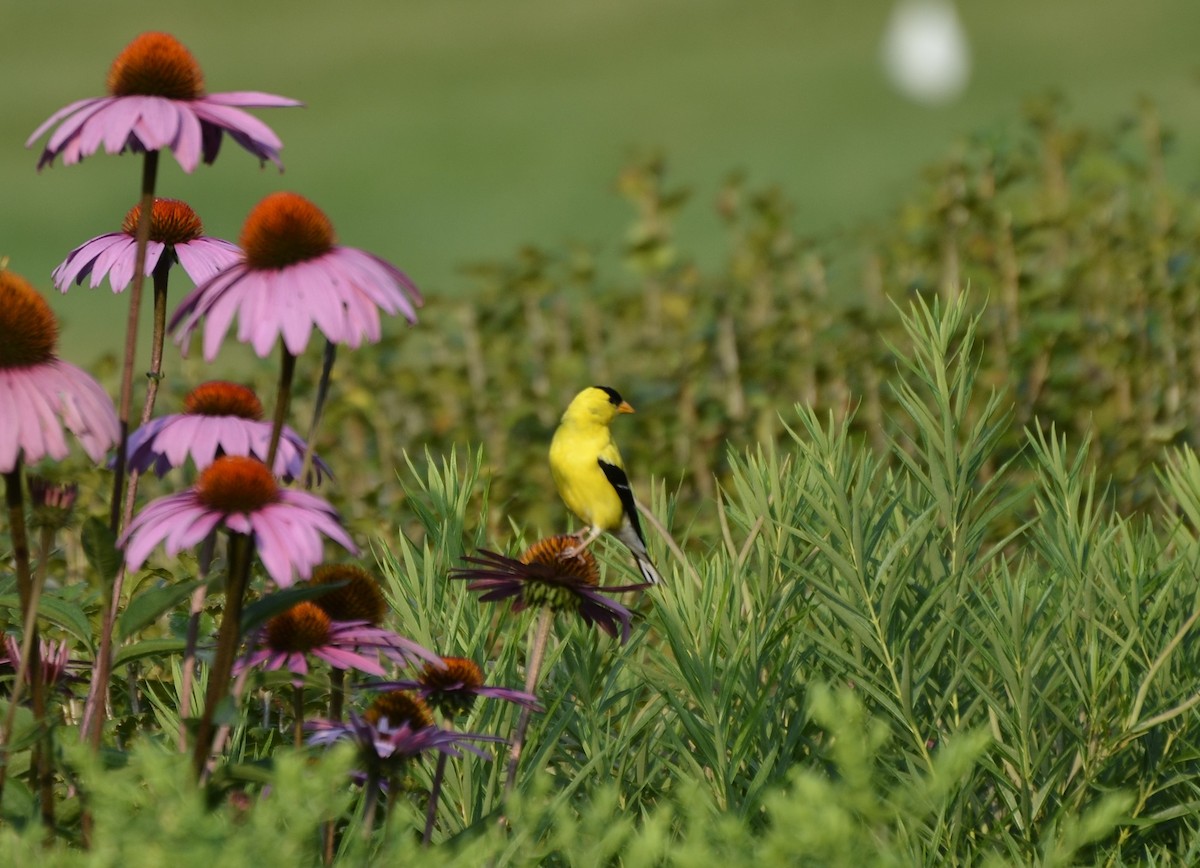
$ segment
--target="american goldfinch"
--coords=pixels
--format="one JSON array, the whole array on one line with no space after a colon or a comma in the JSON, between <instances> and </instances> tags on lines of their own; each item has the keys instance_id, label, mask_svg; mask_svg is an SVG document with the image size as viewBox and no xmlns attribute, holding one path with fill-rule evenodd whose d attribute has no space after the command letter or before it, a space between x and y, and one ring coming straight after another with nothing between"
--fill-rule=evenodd
<instances>
[{"instance_id":1,"label":"american goldfinch","mask_svg":"<svg viewBox=\"0 0 1200 868\"><path fill-rule=\"evenodd\" d=\"M603 532L610 532L629 548L643 577L651 584L662 583L662 578L651 563L639 523L637 507L618 449L611 437L609 425L618 414L635 412L614 388L600 386L585 388L569 404L553 437L549 456L552 473L560 495L568 508L589 526L579 533L580 541L569 553L577 554L588 546Z\"/></svg>"}]
</instances>

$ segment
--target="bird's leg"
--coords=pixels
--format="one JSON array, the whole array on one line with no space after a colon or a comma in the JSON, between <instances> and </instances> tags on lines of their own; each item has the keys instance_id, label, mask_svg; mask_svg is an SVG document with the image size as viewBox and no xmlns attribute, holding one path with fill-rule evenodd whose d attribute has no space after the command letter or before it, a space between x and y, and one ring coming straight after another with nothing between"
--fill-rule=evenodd
<instances>
[{"instance_id":1,"label":"bird's leg","mask_svg":"<svg viewBox=\"0 0 1200 868\"><path fill-rule=\"evenodd\" d=\"M580 554L594 541L599 537L602 531L599 527L593 527L591 528L574 534L575 538L580 538L580 542L563 550L560 555L560 559L564 559L576 557Z\"/></svg>"}]
</instances>

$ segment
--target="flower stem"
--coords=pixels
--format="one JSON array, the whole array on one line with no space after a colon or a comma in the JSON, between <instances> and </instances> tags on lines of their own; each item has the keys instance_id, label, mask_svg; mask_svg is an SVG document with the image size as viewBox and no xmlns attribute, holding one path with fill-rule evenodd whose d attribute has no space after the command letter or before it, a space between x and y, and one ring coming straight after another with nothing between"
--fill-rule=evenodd
<instances>
[{"instance_id":1,"label":"flower stem","mask_svg":"<svg viewBox=\"0 0 1200 868\"><path fill-rule=\"evenodd\" d=\"M292 381L294 374L296 359L286 348L282 348L282 353L280 374L276 396L273 423L266 464L273 472L275 459L277 452L282 430L286 422L290 403Z\"/></svg>"},{"instance_id":2,"label":"flower stem","mask_svg":"<svg viewBox=\"0 0 1200 868\"><path fill-rule=\"evenodd\" d=\"M447 762L447 754L439 751L435 773L432 781L427 809L426 823L422 841L422 845L426 847L430 846L432 833L436 817L441 786Z\"/></svg>"},{"instance_id":3,"label":"flower stem","mask_svg":"<svg viewBox=\"0 0 1200 868\"><path fill-rule=\"evenodd\" d=\"M378 771L372 764L368 764L365 786L365 801L363 810L362 835L364 842L369 842L373 831L380 787L380 777Z\"/></svg>"},{"instance_id":4,"label":"flower stem","mask_svg":"<svg viewBox=\"0 0 1200 868\"><path fill-rule=\"evenodd\" d=\"M82 730L95 750L99 750L111 676L113 634L122 599L126 572L123 561L114 580L109 607L105 613L96 660L96 667L83 718ZM153 273L154 305L150 369L147 373L148 384L139 423L144 425L152 418L162 373L163 346L166 332L167 296L170 259L165 253ZM131 522L135 508L140 474L136 469L130 471L119 520L113 526L114 533ZM116 473L123 477L127 449L128 407L124 407L122 419L122 440L118 451ZM150 207L146 206L144 195L138 226L139 240L144 222L148 234L149 224L146 215L151 211L153 202L151 177ZM135 276L135 291L140 293L139 279L144 269L144 248L139 248L140 255ZM127 367L132 364L132 357L126 356ZM131 321L130 329L136 331L136 322Z\"/></svg>"},{"instance_id":5,"label":"flower stem","mask_svg":"<svg viewBox=\"0 0 1200 868\"><path fill-rule=\"evenodd\" d=\"M535 694L554 616L553 609L544 605L541 610L532 647L530 651L524 688L526 693ZM528 726L532 713L532 708L527 704L522 709L517 728L511 743L504 794L507 799L514 786L518 766Z\"/></svg>"},{"instance_id":6,"label":"flower stem","mask_svg":"<svg viewBox=\"0 0 1200 868\"><path fill-rule=\"evenodd\" d=\"M337 721L342 721L345 692L345 670L334 668L330 672L330 688L329 719Z\"/></svg>"},{"instance_id":7,"label":"flower stem","mask_svg":"<svg viewBox=\"0 0 1200 868\"><path fill-rule=\"evenodd\" d=\"M199 623L208 589L206 581L193 592L190 603L181 679L179 748L182 753L187 751L187 728L186 721L191 712L192 686L195 668L195 651L198 638ZM210 533L201 545L198 567L198 578L202 580L207 579L216 543L216 533Z\"/></svg>"},{"instance_id":8,"label":"flower stem","mask_svg":"<svg viewBox=\"0 0 1200 868\"><path fill-rule=\"evenodd\" d=\"M144 425L152 418L157 395L163 376L162 369L163 349L166 331L167 313L168 280L171 261L165 250L153 273L153 289L154 293L153 312L153 324L150 369L147 373L147 391L140 423Z\"/></svg>"},{"instance_id":9,"label":"flower stem","mask_svg":"<svg viewBox=\"0 0 1200 868\"><path fill-rule=\"evenodd\" d=\"M304 713L304 686L301 682L300 684L293 684L293 705L294 727L294 745L297 750L302 749L304 742L303 735Z\"/></svg>"},{"instance_id":10,"label":"flower stem","mask_svg":"<svg viewBox=\"0 0 1200 868\"><path fill-rule=\"evenodd\" d=\"M229 539L228 572L226 579L226 600L218 633L215 657L209 675L204 710L198 726L193 755L193 767L196 778L200 779L205 770L213 744L214 720L218 707L228 695L231 674L240 637L240 623L253 553L252 538L243 534L231 534Z\"/></svg>"},{"instance_id":11,"label":"flower stem","mask_svg":"<svg viewBox=\"0 0 1200 868\"><path fill-rule=\"evenodd\" d=\"M19 461L11 472L4 474L7 504L18 588L24 627L20 668L28 671L33 712L37 724L45 729L45 742L38 751L35 772L40 794L40 806L43 823L49 830L54 827L53 781L50 770L51 750L49 725L46 714L36 617L41 583L35 583L30 570L30 554L25 521L21 465ZM0 747L4 750L0 764L0 796L5 783L9 758L7 748L15 721L15 713L24 679L23 672L19 670L12 689L3 729L0 733Z\"/></svg>"},{"instance_id":12,"label":"flower stem","mask_svg":"<svg viewBox=\"0 0 1200 868\"><path fill-rule=\"evenodd\" d=\"M120 434L114 472L110 519L110 526L115 535L121 528L121 510L132 399L133 372L137 348L137 336L144 277L146 253L151 225L158 161L158 151L152 150L144 153L139 220L136 229L135 265L130 293L130 304L127 323L118 410Z\"/></svg>"},{"instance_id":13,"label":"flower stem","mask_svg":"<svg viewBox=\"0 0 1200 868\"><path fill-rule=\"evenodd\" d=\"M309 478L312 469L314 442L323 410L327 397L332 368L336 358L336 344L327 340L324 351L322 368L316 396L312 419L307 434L300 477L301 485L312 488Z\"/></svg>"}]
</instances>

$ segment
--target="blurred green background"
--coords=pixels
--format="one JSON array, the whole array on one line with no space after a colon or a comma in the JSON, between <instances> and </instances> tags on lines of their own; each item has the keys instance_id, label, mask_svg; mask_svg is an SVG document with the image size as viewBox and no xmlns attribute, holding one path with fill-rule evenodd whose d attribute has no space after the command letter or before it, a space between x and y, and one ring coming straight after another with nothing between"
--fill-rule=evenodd
<instances>
[{"instance_id":1,"label":"blurred green background","mask_svg":"<svg viewBox=\"0 0 1200 868\"><path fill-rule=\"evenodd\" d=\"M102 93L109 62L141 30L164 29L180 38L201 61L209 91L264 90L304 100L307 108L258 112L285 140L283 176L226 142L218 162L189 176L165 159L158 194L189 200L213 235L235 239L247 210L270 190L291 189L310 197L330 215L343 242L383 255L409 271L433 303L470 291L462 265L506 254L525 241L551 245L568 240L615 245L628 209L614 191L615 174L632 154L658 150L669 158L673 178L700 193L680 223L683 246L717 258L719 229L709 201L730 170L745 170L756 183L777 182L798 205L797 225L817 235L885 215L916 182L920 167L944 155L957 136L1003 130L1017 119L1023 99L1054 89L1064 94L1074 118L1107 123L1149 96L1180 137L1169 168L1177 179L1193 179L1200 141L1195 35L1200 31L1200 5L1193 0L1068 0L959 3L972 55L972 79L960 101L936 109L914 104L896 93L880 70L879 47L893 3L877 0L837 3L814 0L353 0L336 4L281 2L6 2L0 15L5 39L0 68L7 90L0 155L4 195L0 250L13 268L49 291L49 272L77 243L116 227L138 192L138 160L97 155L76 166L35 171L37 152L22 145L40 121L69 101ZM53 301L64 321L63 357L83 364L117 345L126 307L104 290L77 290Z\"/></svg>"}]
</instances>

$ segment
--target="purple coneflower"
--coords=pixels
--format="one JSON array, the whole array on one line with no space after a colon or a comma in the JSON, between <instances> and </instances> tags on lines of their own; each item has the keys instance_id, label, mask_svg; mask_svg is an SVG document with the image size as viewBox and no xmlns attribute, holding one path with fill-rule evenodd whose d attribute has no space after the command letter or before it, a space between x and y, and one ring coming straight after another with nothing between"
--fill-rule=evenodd
<instances>
[{"instance_id":1,"label":"purple coneflower","mask_svg":"<svg viewBox=\"0 0 1200 868\"><path fill-rule=\"evenodd\" d=\"M370 683L364 686L374 690L397 691L411 690L448 718L464 716L468 714L479 697L503 699L538 711L543 711L534 695L517 689L485 686L480 668L473 660L460 657L442 656L443 667L426 666L417 680L411 680Z\"/></svg>"},{"instance_id":2,"label":"purple coneflower","mask_svg":"<svg viewBox=\"0 0 1200 868\"><path fill-rule=\"evenodd\" d=\"M151 211L149 238L146 249L144 275L151 276L165 252L169 263L178 261L193 283L197 285L239 259L240 251L236 245L225 240L204 236L202 223L190 206L180 200L156 198ZM96 289L107 275L114 294L125 290L133 278L136 260L136 235L142 206L138 203L126 214L120 231L99 236L74 249L51 274L56 288L65 293L73 282L79 285L90 276L89 286Z\"/></svg>"},{"instance_id":3,"label":"purple coneflower","mask_svg":"<svg viewBox=\"0 0 1200 868\"><path fill-rule=\"evenodd\" d=\"M598 587L599 569L594 556L587 550L569 556L564 553L577 546L577 540L568 534L545 538L532 546L517 560L486 550L463 559L479 566L454 569L450 578L469 581L468 589L482 592L481 601L494 601L515 597L512 610L544 606L554 611L575 611L586 623L593 624L615 637L619 624L622 643L630 638L631 611L600 592L620 592L645 588L646 584Z\"/></svg>"},{"instance_id":4,"label":"purple coneflower","mask_svg":"<svg viewBox=\"0 0 1200 868\"><path fill-rule=\"evenodd\" d=\"M152 468L160 478L170 469L182 466L190 458L198 470L203 470L221 455L251 456L266 461L272 430L272 424L262 420L263 410L261 403L252 390L244 386L224 381L210 381L197 386L184 397L184 413L154 418L130 434L128 442L128 468L142 473ZM275 475L289 482L301 475L306 443L291 427L283 426L274 464ZM314 456L313 463L317 483L332 473L324 461Z\"/></svg>"},{"instance_id":5,"label":"purple coneflower","mask_svg":"<svg viewBox=\"0 0 1200 868\"><path fill-rule=\"evenodd\" d=\"M110 397L86 372L55 357L58 324L47 302L25 279L8 270L0 270L0 473L10 474L22 460L28 464L45 458L62 459L69 453L63 427L72 432L92 460L99 462L119 437L117 417Z\"/></svg>"},{"instance_id":6,"label":"purple coneflower","mask_svg":"<svg viewBox=\"0 0 1200 868\"><path fill-rule=\"evenodd\" d=\"M315 205L295 193L279 192L266 196L247 216L240 238L243 258L196 288L179 306L168 325L185 351L201 320L206 320L203 342L204 359L213 360L235 316L239 319L237 340L251 345L259 357L266 357L280 337L287 352L297 357L306 347L315 326L332 343L358 347L364 339L375 342L381 337L380 312L404 315L411 323L416 321L415 307L421 304L421 296L409 277L389 263L359 249L336 245L331 221Z\"/></svg>"},{"instance_id":7,"label":"purple coneflower","mask_svg":"<svg viewBox=\"0 0 1200 868\"><path fill-rule=\"evenodd\" d=\"M335 621L315 602L304 601L270 619L260 631L256 643L258 647L243 658L235 668L235 674L248 667L262 665L268 670L285 669L302 678L308 673L308 654L337 669L353 669L379 676L385 675L379 660L380 654L405 662L421 659L441 662L437 655L414 642L387 630L362 621Z\"/></svg>"},{"instance_id":8,"label":"purple coneflower","mask_svg":"<svg viewBox=\"0 0 1200 868\"><path fill-rule=\"evenodd\" d=\"M474 740L501 741L499 737L482 734L466 733L443 729L433 724L430 712L421 699L401 691L395 691L379 697L361 717L351 713L349 722L319 720L310 722L304 727L312 733L307 740L312 745L328 745L345 739L357 744L369 775L385 779L403 768L405 762L423 753L435 750L453 756L460 756L462 747L485 759L491 759L487 753L469 742Z\"/></svg>"},{"instance_id":9,"label":"purple coneflower","mask_svg":"<svg viewBox=\"0 0 1200 868\"><path fill-rule=\"evenodd\" d=\"M226 455L218 458L201 473L195 486L187 491L157 499L141 509L120 539L129 569L138 569L157 545L163 542L166 553L172 556L204 539L208 534L219 528L250 536L266 570L281 588L308 577L313 567L323 559L323 535L355 553L356 547L340 523L336 512L325 500L306 492L280 488L263 462L251 457Z\"/></svg>"},{"instance_id":10,"label":"purple coneflower","mask_svg":"<svg viewBox=\"0 0 1200 868\"><path fill-rule=\"evenodd\" d=\"M237 143L263 161L269 160L280 166L281 141L269 127L241 109L247 107L286 107L302 105L296 100L256 91L205 94L202 71L192 54L172 35L149 31L135 38L114 61L107 76L108 96L76 101L59 110L38 127L25 143L27 148L57 124L38 161L39 170L61 154L64 164L71 165L94 153L102 145L107 153L160 151L169 148L184 171L191 173L202 159L207 165L215 161L224 133L228 133Z\"/></svg>"}]
</instances>

